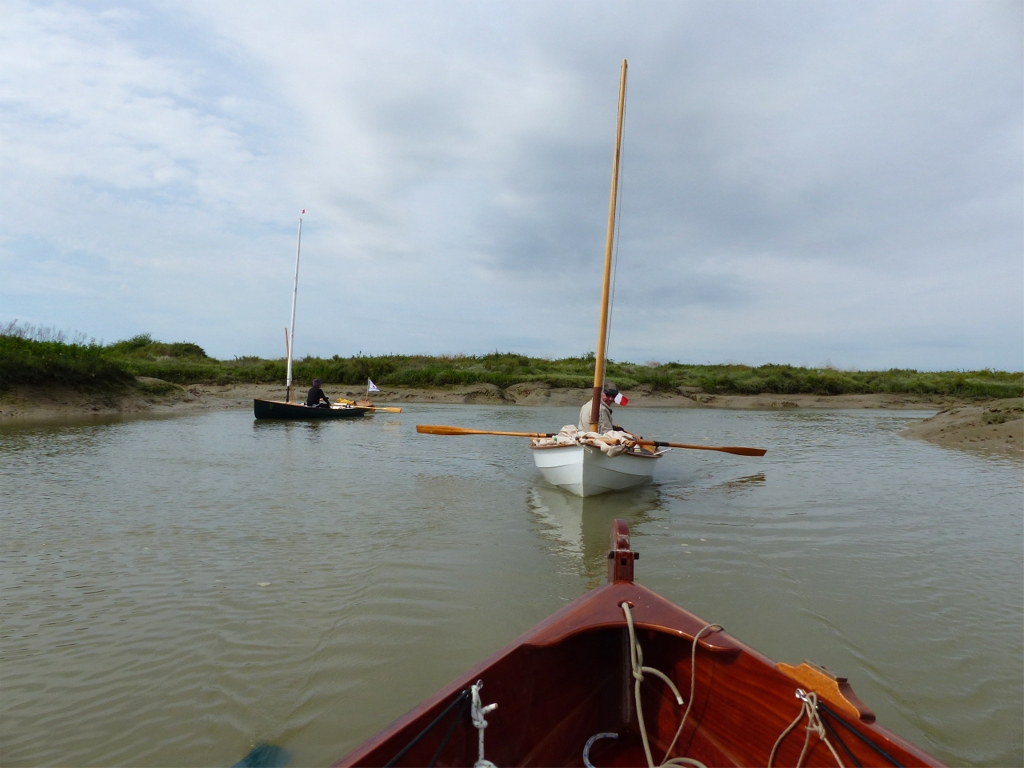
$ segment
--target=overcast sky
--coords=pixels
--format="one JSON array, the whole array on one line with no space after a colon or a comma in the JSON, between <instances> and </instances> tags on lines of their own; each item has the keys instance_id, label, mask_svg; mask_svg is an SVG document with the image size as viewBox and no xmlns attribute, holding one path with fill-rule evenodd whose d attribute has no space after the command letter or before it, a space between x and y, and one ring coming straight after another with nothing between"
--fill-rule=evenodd
<instances>
[{"instance_id":1,"label":"overcast sky","mask_svg":"<svg viewBox=\"0 0 1024 768\"><path fill-rule=\"evenodd\" d=\"M620 62L630 60L618 262L610 358L629 361L830 364L844 368L1023 369L1024 363L1024 7L1021 2L591 2L53 3L0 0L0 318L81 331L108 342L146 332L164 341L196 341L214 356L282 356L289 317L298 215L305 207L295 355L517 352L554 358L595 349Z\"/></svg>"}]
</instances>

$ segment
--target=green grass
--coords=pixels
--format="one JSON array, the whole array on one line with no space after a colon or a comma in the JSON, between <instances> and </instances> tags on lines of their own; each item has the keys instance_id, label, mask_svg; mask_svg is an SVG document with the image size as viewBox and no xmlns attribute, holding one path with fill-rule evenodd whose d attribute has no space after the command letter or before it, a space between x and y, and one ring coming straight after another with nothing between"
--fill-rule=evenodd
<instances>
[{"instance_id":1,"label":"green grass","mask_svg":"<svg viewBox=\"0 0 1024 768\"><path fill-rule=\"evenodd\" d=\"M58 384L82 390L96 390L128 387L134 383L134 378L119 361L110 358L106 353L106 348L94 342L77 339L69 343L58 335L39 334L43 338L30 338L12 333L10 326L0 329L0 389L6 389L13 385L22 384L31 385Z\"/></svg>"},{"instance_id":2,"label":"green grass","mask_svg":"<svg viewBox=\"0 0 1024 768\"><path fill-rule=\"evenodd\" d=\"M145 376L179 384L284 383L286 361L244 357L221 361L208 356L200 346L189 342L165 343L144 335L106 345L79 336L69 341L63 333L11 323L0 327L0 389L19 384L58 383L79 388L136 386L134 376ZM753 367L738 365L637 364L608 361L606 376L624 390L640 387L671 393L687 386L712 394L807 394L826 395L883 393L984 398L1024 397L1024 374L1019 372L977 371L924 372L907 369L880 371L846 371L777 365ZM363 386L369 377L379 385L431 388L488 383L504 388L520 383L535 382L557 387L589 387L592 383L594 355L551 360L497 352L479 356L421 356L395 355L318 358L309 356L293 363L293 377L300 387L319 377L325 384Z\"/></svg>"}]
</instances>

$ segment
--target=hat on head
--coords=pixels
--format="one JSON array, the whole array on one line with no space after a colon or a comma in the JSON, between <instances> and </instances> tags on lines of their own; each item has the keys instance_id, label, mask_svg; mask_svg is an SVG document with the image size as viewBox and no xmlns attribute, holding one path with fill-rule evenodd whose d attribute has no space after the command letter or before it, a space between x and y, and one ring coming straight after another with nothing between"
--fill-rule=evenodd
<instances>
[{"instance_id":1,"label":"hat on head","mask_svg":"<svg viewBox=\"0 0 1024 768\"><path fill-rule=\"evenodd\" d=\"M628 399L621 394L617 386L612 382L606 381L603 388L603 394L617 404L624 406L628 404Z\"/></svg>"},{"instance_id":2,"label":"hat on head","mask_svg":"<svg viewBox=\"0 0 1024 768\"><path fill-rule=\"evenodd\" d=\"M314 379L312 383L314 385L312 386L320 387L321 385L321 380L317 379Z\"/></svg>"}]
</instances>

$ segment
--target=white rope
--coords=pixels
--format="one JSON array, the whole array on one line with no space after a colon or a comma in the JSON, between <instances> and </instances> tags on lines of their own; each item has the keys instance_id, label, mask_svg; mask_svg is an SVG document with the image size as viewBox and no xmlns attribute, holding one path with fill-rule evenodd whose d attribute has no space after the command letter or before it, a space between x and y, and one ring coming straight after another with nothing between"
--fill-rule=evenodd
<instances>
[{"instance_id":1,"label":"white rope","mask_svg":"<svg viewBox=\"0 0 1024 768\"><path fill-rule=\"evenodd\" d=\"M808 722L806 728L805 741L795 768L801 768L809 747L811 734L815 733L828 748L840 768L844 768L842 761L837 753L828 740L826 732L817 710L817 695L814 691L806 692L798 688L795 695L802 703L801 709L795 718L779 737L773 747L767 764L768 768L772 767L777 751L783 740L797 725L806 715Z\"/></svg>"},{"instance_id":2,"label":"white rope","mask_svg":"<svg viewBox=\"0 0 1024 768\"><path fill-rule=\"evenodd\" d=\"M695 696L696 672L696 653L698 645L698 640L703 636L705 632L723 630L722 626L718 624L707 624L693 636L691 654L691 682L689 703L674 737L665 754L666 760L674 747L682 731L692 707Z\"/></svg>"},{"instance_id":3,"label":"white rope","mask_svg":"<svg viewBox=\"0 0 1024 768\"><path fill-rule=\"evenodd\" d=\"M643 665L643 651L636 639L634 623L628 601L620 604L626 618L630 644L630 661L634 682L634 692L639 728L647 761L649 768L655 767L643 716L640 686L645 673L651 673L663 680L671 689L680 707L684 702L673 682L659 670ZM818 712L817 693L806 692L798 688L795 695L803 704L797 716L778 738L771 751L767 766L771 768L780 745L806 715L807 721L805 741L795 768L801 768L809 750L811 734L816 734L829 750L840 768L846 768L827 736L826 730ZM682 732L695 700L696 672L696 654L699 640L708 632L724 630L720 624L707 624L693 636L691 651L690 695L687 706L677 730L658 768L677 765L698 768L707 768L701 761L685 757L669 758ZM589 740L585 749L585 764L591 768L588 757L590 746L598 739L613 734L599 734Z\"/></svg>"},{"instance_id":4,"label":"white rope","mask_svg":"<svg viewBox=\"0 0 1024 768\"><path fill-rule=\"evenodd\" d=\"M683 700L673 682L665 675L657 669L643 666L643 657L642 650L636 640L633 621L628 602L622 602L621 606L626 618L630 642L630 657L632 672L635 681L634 690L640 731L644 749L649 768L655 768L643 717L640 689L641 684L644 678L644 673L648 672L655 675L667 683L674 693L678 704L682 706Z\"/></svg>"},{"instance_id":5,"label":"white rope","mask_svg":"<svg viewBox=\"0 0 1024 768\"><path fill-rule=\"evenodd\" d=\"M683 705L684 701L674 683L659 670L644 666L642 649L636 640L633 620L628 602L619 604L625 614L630 642L630 657L632 672L635 681L634 690L639 728L648 765L648 768L655 768L655 766L643 717L640 686L645 672L653 674L665 682L671 689L679 706ZM711 624L701 629L694 638L691 666L691 683L690 702L670 747L666 750L665 759L658 765L682 765L706 768L703 763L690 758L680 757L671 760L667 759L681 732L692 705L695 687L695 662L697 641L704 632L714 629L722 629L721 625Z\"/></svg>"},{"instance_id":6,"label":"white rope","mask_svg":"<svg viewBox=\"0 0 1024 768\"><path fill-rule=\"evenodd\" d=\"M492 762L486 760L484 756L484 730L487 726L485 715L498 708L497 702L483 707L479 692L483 686L482 680L478 680L471 688L472 699L471 710L471 719L473 724L478 730L478 758L473 768L497 768Z\"/></svg>"}]
</instances>

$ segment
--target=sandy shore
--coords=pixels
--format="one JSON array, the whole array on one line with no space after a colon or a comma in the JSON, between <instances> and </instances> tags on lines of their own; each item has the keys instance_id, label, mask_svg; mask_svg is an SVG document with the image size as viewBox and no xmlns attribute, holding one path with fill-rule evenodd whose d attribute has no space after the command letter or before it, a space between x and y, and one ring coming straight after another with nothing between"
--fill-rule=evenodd
<instances>
[{"instance_id":1,"label":"sandy shore","mask_svg":"<svg viewBox=\"0 0 1024 768\"><path fill-rule=\"evenodd\" d=\"M746 409L877 409L938 411L934 415L900 433L907 437L926 440L948 447L961 447L1024 454L1024 403L1018 399L966 402L947 397L879 394L827 396L811 395L711 395L694 388L684 388L678 393L655 392L642 387L627 392L631 407L664 407ZM139 378L140 389L121 393L88 394L62 387L16 388L0 393L0 422L66 419L92 415L184 413L209 410L250 409L254 398L284 399L285 390L282 385L251 384L178 386L154 379ZM405 388L384 388L372 398L377 404L434 403L545 406L575 406L590 398L590 390L526 383L503 389L489 383L433 390ZM330 397L364 398L365 389L330 385L324 389Z\"/></svg>"},{"instance_id":2,"label":"sandy shore","mask_svg":"<svg viewBox=\"0 0 1024 768\"><path fill-rule=\"evenodd\" d=\"M1024 403L1021 399L1011 398L955 405L907 428L900 433L904 437L923 440L945 447L1005 453L1024 456Z\"/></svg>"}]
</instances>

